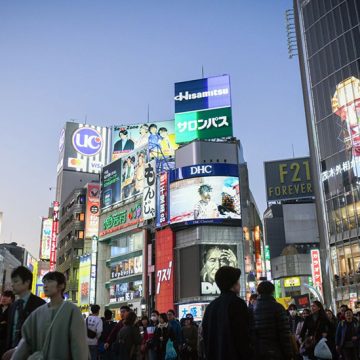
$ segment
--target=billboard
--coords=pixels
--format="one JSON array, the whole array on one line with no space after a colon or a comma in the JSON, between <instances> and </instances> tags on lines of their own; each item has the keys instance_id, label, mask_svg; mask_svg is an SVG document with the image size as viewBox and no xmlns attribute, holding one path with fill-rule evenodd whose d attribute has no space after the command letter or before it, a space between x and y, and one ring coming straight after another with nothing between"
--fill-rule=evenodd
<instances>
[{"instance_id":1,"label":"billboard","mask_svg":"<svg viewBox=\"0 0 360 360\"><path fill-rule=\"evenodd\" d=\"M50 255L50 271L54 271L55 270L56 258L56 254L57 238L59 227L59 211L60 205L58 201L54 201L53 204L53 208L52 229L51 234Z\"/></svg>"},{"instance_id":2,"label":"billboard","mask_svg":"<svg viewBox=\"0 0 360 360\"><path fill-rule=\"evenodd\" d=\"M155 299L156 305L156 309L161 312L166 312L174 307L174 246L175 244L174 235L170 227L156 232L155 249L155 271L156 277L155 281L156 291Z\"/></svg>"},{"instance_id":3,"label":"billboard","mask_svg":"<svg viewBox=\"0 0 360 360\"><path fill-rule=\"evenodd\" d=\"M52 225L53 221L52 218L43 218L42 221L41 243L40 246L40 260L49 260L50 258L51 237L52 231Z\"/></svg>"},{"instance_id":4,"label":"billboard","mask_svg":"<svg viewBox=\"0 0 360 360\"><path fill-rule=\"evenodd\" d=\"M98 236L99 224L100 200L100 185L95 183L90 183L86 185L87 189L86 205L85 228L85 238L91 238L94 236Z\"/></svg>"},{"instance_id":5,"label":"billboard","mask_svg":"<svg viewBox=\"0 0 360 360\"><path fill-rule=\"evenodd\" d=\"M189 81L175 83L175 113L180 113L201 110L214 108L227 107L231 107L230 86L230 79L229 75L218 76L212 77Z\"/></svg>"},{"instance_id":6,"label":"billboard","mask_svg":"<svg viewBox=\"0 0 360 360\"><path fill-rule=\"evenodd\" d=\"M112 264L111 269L110 277L111 279L115 279L124 277L134 275L142 274L143 270L142 265L143 259L142 255L134 257L131 257L125 260L120 261L115 264Z\"/></svg>"},{"instance_id":7,"label":"billboard","mask_svg":"<svg viewBox=\"0 0 360 360\"><path fill-rule=\"evenodd\" d=\"M320 260L320 251L317 249L312 249L311 252L311 266L312 272L313 286L322 293L322 276Z\"/></svg>"},{"instance_id":8,"label":"billboard","mask_svg":"<svg viewBox=\"0 0 360 360\"><path fill-rule=\"evenodd\" d=\"M200 245L200 255L201 257L200 262L201 266L200 279L201 289L200 295L216 295L221 293L215 282L215 275L218 269L223 266L227 266L238 267L237 246L235 245Z\"/></svg>"},{"instance_id":9,"label":"billboard","mask_svg":"<svg viewBox=\"0 0 360 360\"><path fill-rule=\"evenodd\" d=\"M238 173L238 169L236 165L217 164L206 164L175 169L170 175L170 224L181 223L191 224L208 223L214 223L241 220L240 197L240 190Z\"/></svg>"},{"instance_id":10,"label":"billboard","mask_svg":"<svg viewBox=\"0 0 360 360\"><path fill-rule=\"evenodd\" d=\"M272 161L264 162L266 187L267 202L306 198L310 198L314 197L312 179L310 165L310 157L304 157L302 158L297 158L285 160Z\"/></svg>"},{"instance_id":11,"label":"billboard","mask_svg":"<svg viewBox=\"0 0 360 360\"><path fill-rule=\"evenodd\" d=\"M100 173L101 169L108 161L108 151L109 131L106 127L94 126L86 124L81 124L73 122L67 122L62 130L61 129L59 144L59 158L57 168L58 173L62 170L68 170L92 173Z\"/></svg>"},{"instance_id":12,"label":"billboard","mask_svg":"<svg viewBox=\"0 0 360 360\"><path fill-rule=\"evenodd\" d=\"M90 254L88 255L80 256L79 270L78 289L78 305L80 306L85 305L89 305L90 297L90 286L91 264L91 256Z\"/></svg>"},{"instance_id":13,"label":"billboard","mask_svg":"<svg viewBox=\"0 0 360 360\"><path fill-rule=\"evenodd\" d=\"M232 115L230 106L225 108L213 109L209 110L195 111L177 114L175 114L175 122L176 142L177 144L189 142L195 139L209 139L227 137L233 137L232 122Z\"/></svg>"},{"instance_id":14,"label":"billboard","mask_svg":"<svg viewBox=\"0 0 360 360\"><path fill-rule=\"evenodd\" d=\"M112 160L117 159L125 154L143 147L145 146L149 152L150 158L159 157L159 158L163 157L170 158L175 156L175 150L179 147L175 142L175 129L173 120L169 120L167 121L138 124L116 126L112 128L112 145L111 149L112 153Z\"/></svg>"},{"instance_id":15,"label":"billboard","mask_svg":"<svg viewBox=\"0 0 360 360\"><path fill-rule=\"evenodd\" d=\"M156 161L152 159L152 161L146 164L144 176L143 185L141 186L145 186L143 193L143 200L142 198L143 209L142 209L144 220L148 220L154 218L155 218L156 212Z\"/></svg>"},{"instance_id":16,"label":"billboard","mask_svg":"<svg viewBox=\"0 0 360 360\"><path fill-rule=\"evenodd\" d=\"M191 303L187 304L183 304L179 305L179 318L181 319L186 318L186 314L191 314L193 317L194 321L202 321L203 315L204 317L205 310L208 304L209 303Z\"/></svg>"},{"instance_id":17,"label":"billboard","mask_svg":"<svg viewBox=\"0 0 360 360\"><path fill-rule=\"evenodd\" d=\"M121 175L122 177L121 168L121 159L119 159L105 166L104 167L101 173L101 184L102 188L101 195L101 207L102 209L110 206L120 201L121 197Z\"/></svg>"},{"instance_id":18,"label":"billboard","mask_svg":"<svg viewBox=\"0 0 360 360\"><path fill-rule=\"evenodd\" d=\"M142 298L143 290L143 285L141 280L139 281L129 282L110 285L110 303L124 302L135 299L139 299Z\"/></svg>"},{"instance_id":19,"label":"billboard","mask_svg":"<svg viewBox=\"0 0 360 360\"><path fill-rule=\"evenodd\" d=\"M168 184L168 172L164 172L160 174L159 179L158 187L157 208L157 226L160 227L164 226L168 224L169 208Z\"/></svg>"}]
</instances>

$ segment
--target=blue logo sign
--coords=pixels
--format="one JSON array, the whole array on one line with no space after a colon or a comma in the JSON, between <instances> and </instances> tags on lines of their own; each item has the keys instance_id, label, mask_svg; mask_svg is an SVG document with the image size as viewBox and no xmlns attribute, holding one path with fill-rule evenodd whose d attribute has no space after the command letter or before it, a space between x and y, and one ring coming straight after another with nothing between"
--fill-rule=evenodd
<instances>
[{"instance_id":1,"label":"blue logo sign","mask_svg":"<svg viewBox=\"0 0 360 360\"><path fill-rule=\"evenodd\" d=\"M87 127L83 127L76 130L73 135L72 141L74 149L81 154L87 156L93 156L100 152L102 145L102 139L100 133L96 130L92 128Z\"/></svg>"}]
</instances>

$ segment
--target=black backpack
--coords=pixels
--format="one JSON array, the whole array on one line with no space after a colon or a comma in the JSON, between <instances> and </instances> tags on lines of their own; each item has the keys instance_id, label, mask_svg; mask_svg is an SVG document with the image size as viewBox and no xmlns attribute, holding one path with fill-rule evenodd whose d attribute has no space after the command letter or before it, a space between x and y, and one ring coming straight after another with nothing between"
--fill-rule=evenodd
<instances>
[{"instance_id":1,"label":"black backpack","mask_svg":"<svg viewBox=\"0 0 360 360\"><path fill-rule=\"evenodd\" d=\"M87 337L91 339L97 338L96 337L97 333L94 331L88 328L88 317L86 320L87 333Z\"/></svg>"}]
</instances>

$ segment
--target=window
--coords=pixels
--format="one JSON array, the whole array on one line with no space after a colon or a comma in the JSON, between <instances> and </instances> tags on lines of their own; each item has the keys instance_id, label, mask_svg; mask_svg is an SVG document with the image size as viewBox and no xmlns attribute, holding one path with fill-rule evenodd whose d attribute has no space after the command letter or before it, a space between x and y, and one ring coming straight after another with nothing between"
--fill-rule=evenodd
<instances>
[{"instance_id":1,"label":"window","mask_svg":"<svg viewBox=\"0 0 360 360\"><path fill-rule=\"evenodd\" d=\"M80 239L84 239L84 231L80 230L77 232L77 238Z\"/></svg>"}]
</instances>

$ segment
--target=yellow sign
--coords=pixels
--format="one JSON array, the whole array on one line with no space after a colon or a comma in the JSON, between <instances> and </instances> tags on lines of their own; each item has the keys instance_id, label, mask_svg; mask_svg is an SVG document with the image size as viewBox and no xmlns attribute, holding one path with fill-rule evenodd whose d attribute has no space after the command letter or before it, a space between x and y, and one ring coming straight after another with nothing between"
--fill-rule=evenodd
<instances>
[{"instance_id":1,"label":"yellow sign","mask_svg":"<svg viewBox=\"0 0 360 360\"><path fill-rule=\"evenodd\" d=\"M292 277L288 278L285 278L284 281L284 287L286 288L290 287L294 287L301 286L301 281L299 277Z\"/></svg>"},{"instance_id":2,"label":"yellow sign","mask_svg":"<svg viewBox=\"0 0 360 360\"><path fill-rule=\"evenodd\" d=\"M285 309L289 309L288 308L292 301L292 298L290 297L285 297L281 298L277 298L276 301L282 305Z\"/></svg>"}]
</instances>

